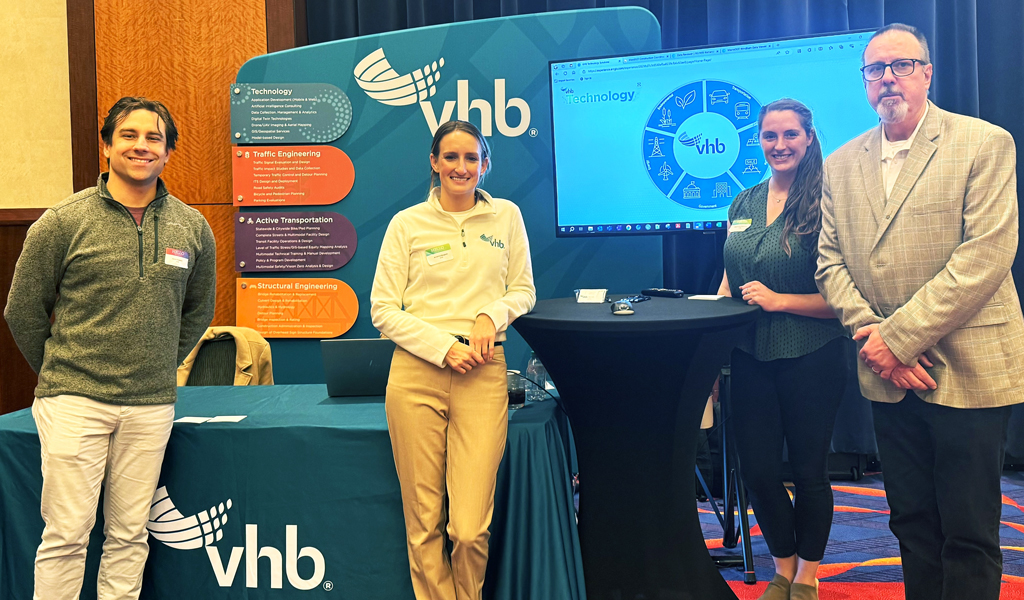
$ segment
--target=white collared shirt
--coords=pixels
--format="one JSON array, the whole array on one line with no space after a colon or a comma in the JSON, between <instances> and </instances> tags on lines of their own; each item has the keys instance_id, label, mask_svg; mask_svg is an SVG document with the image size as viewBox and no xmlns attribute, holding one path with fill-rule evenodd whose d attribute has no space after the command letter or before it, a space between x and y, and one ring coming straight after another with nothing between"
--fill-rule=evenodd
<instances>
[{"instance_id":1,"label":"white collared shirt","mask_svg":"<svg viewBox=\"0 0 1024 600\"><path fill-rule=\"evenodd\" d=\"M927 102L925 111L908 140L893 142L888 141L883 124L880 124L881 132L881 172L887 200L891 195L892 191L909 153L911 147L926 117L928 110Z\"/></svg>"}]
</instances>

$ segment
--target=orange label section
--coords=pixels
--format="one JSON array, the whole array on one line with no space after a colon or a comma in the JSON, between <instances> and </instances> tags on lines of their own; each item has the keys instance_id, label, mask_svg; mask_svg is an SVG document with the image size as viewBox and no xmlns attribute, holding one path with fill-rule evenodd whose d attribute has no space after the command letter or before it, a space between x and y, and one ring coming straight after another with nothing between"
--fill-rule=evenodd
<instances>
[{"instance_id":1,"label":"orange label section","mask_svg":"<svg viewBox=\"0 0 1024 600\"><path fill-rule=\"evenodd\" d=\"M234 146L232 150L233 204L239 206L327 205L340 201L348 194L354 183L354 166L349 156L339 149L328 145L313 146Z\"/></svg>"},{"instance_id":2,"label":"orange label section","mask_svg":"<svg viewBox=\"0 0 1024 600\"><path fill-rule=\"evenodd\" d=\"M358 316L358 301L355 293L349 285L339 280L330 278L245 278L236 280L236 325L253 328L266 338L330 338L339 336L350 329Z\"/></svg>"}]
</instances>

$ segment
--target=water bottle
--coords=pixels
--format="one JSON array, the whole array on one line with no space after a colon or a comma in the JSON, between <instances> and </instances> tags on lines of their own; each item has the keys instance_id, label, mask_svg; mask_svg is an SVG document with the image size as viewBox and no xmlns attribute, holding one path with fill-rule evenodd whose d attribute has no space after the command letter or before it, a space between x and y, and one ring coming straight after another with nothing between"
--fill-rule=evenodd
<instances>
[{"instance_id":1,"label":"water bottle","mask_svg":"<svg viewBox=\"0 0 1024 600\"><path fill-rule=\"evenodd\" d=\"M545 391L547 387L546 383L550 382L546 369L533 351L531 351L531 355L527 365L526 376L532 383L528 383L527 398L528 402L540 402L548 399L548 393Z\"/></svg>"}]
</instances>

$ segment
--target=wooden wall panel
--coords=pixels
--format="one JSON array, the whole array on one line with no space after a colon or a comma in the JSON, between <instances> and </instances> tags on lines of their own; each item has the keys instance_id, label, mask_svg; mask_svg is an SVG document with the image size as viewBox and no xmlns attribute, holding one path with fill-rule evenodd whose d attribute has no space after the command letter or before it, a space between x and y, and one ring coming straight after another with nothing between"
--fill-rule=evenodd
<instances>
[{"instance_id":1,"label":"wooden wall panel","mask_svg":"<svg viewBox=\"0 0 1024 600\"><path fill-rule=\"evenodd\" d=\"M68 0L67 5L71 131L73 190L77 192L95 185L100 171L98 162L99 150L99 125L96 119L97 111L97 86L96 77L94 0Z\"/></svg>"},{"instance_id":2,"label":"wooden wall panel","mask_svg":"<svg viewBox=\"0 0 1024 600\"><path fill-rule=\"evenodd\" d=\"M306 10L306 0L266 0L267 40L267 52L275 52L307 45L308 41Z\"/></svg>"},{"instance_id":3,"label":"wooden wall panel","mask_svg":"<svg viewBox=\"0 0 1024 600\"><path fill-rule=\"evenodd\" d=\"M212 326L231 326L235 325L236 278L237 274L234 268L234 218L237 208L230 204L220 205L194 205L202 213L211 226L218 244L217 267L217 304Z\"/></svg>"},{"instance_id":4,"label":"wooden wall panel","mask_svg":"<svg viewBox=\"0 0 1024 600\"><path fill-rule=\"evenodd\" d=\"M251 57L267 53L265 0L163 0L157 4L124 0L94 0L95 11L97 99L99 121L116 100L127 95L142 95L163 101L169 106L180 133L177 150L170 159L164 178L172 194L190 204L221 204L230 202L231 185L229 87L241 65Z\"/></svg>"},{"instance_id":5,"label":"wooden wall panel","mask_svg":"<svg viewBox=\"0 0 1024 600\"><path fill-rule=\"evenodd\" d=\"M169 107L179 130L178 144L163 175L172 194L203 212L214 231L219 247L217 308L214 324L231 325L235 324L235 296L233 260L234 245L231 198L230 121L229 87L244 61L267 52L266 0L163 0L156 9L152 4L115 0L94 0L98 123L102 123L108 109L120 96L139 95L161 100ZM125 35L142 29L147 33L141 38Z\"/></svg>"},{"instance_id":6,"label":"wooden wall panel","mask_svg":"<svg viewBox=\"0 0 1024 600\"><path fill-rule=\"evenodd\" d=\"M0 415L30 406L34 396L33 391L36 384L36 376L18 349L5 321L0 318L0 400ZM6 305L15 267L29 226L43 211L35 209L12 209L0 212L0 304Z\"/></svg>"}]
</instances>

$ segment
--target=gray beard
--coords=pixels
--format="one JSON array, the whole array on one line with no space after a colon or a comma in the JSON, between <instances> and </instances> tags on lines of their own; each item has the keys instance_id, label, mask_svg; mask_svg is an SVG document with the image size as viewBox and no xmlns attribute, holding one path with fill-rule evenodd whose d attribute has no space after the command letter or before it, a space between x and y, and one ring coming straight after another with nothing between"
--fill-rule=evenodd
<instances>
[{"instance_id":1,"label":"gray beard","mask_svg":"<svg viewBox=\"0 0 1024 600\"><path fill-rule=\"evenodd\" d=\"M903 121L907 116L909 109L908 103L902 98L891 96L880 100L876 107L876 112L879 116L882 122L888 124L894 124ZM894 97L898 102L891 103Z\"/></svg>"}]
</instances>

